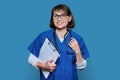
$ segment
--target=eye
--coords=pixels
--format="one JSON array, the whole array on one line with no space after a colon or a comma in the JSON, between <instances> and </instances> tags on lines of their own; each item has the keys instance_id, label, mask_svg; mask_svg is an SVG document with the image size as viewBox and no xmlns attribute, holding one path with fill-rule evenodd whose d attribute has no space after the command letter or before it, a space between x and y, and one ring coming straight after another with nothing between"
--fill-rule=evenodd
<instances>
[{"instance_id":1,"label":"eye","mask_svg":"<svg viewBox=\"0 0 120 80\"><path fill-rule=\"evenodd\" d=\"M61 18L64 19L66 18L66 15L65 14L61 14Z\"/></svg>"},{"instance_id":2,"label":"eye","mask_svg":"<svg viewBox=\"0 0 120 80\"><path fill-rule=\"evenodd\" d=\"M53 15L53 17L57 17L59 15Z\"/></svg>"},{"instance_id":3,"label":"eye","mask_svg":"<svg viewBox=\"0 0 120 80\"><path fill-rule=\"evenodd\" d=\"M64 20L62 19L66 19L66 15L64 14L59 14L61 15L55 14L53 15L53 19L55 19L55 20L60 18L60 19Z\"/></svg>"},{"instance_id":4,"label":"eye","mask_svg":"<svg viewBox=\"0 0 120 80\"><path fill-rule=\"evenodd\" d=\"M62 18L63 17L67 16L65 14L61 14Z\"/></svg>"}]
</instances>

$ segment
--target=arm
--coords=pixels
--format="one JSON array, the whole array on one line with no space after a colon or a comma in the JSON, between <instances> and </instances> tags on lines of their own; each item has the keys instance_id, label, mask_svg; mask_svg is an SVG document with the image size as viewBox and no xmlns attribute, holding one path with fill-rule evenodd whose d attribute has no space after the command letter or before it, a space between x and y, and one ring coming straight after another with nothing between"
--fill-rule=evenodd
<instances>
[{"instance_id":1,"label":"arm","mask_svg":"<svg viewBox=\"0 0 120 80\"><path fill-rule=\"evenodd\" d=\"M87 60L83 59L81 62L81 63L76 64L77 69L84 69L85 68L87 64Z\"/></svg>"},{"instance_id":2,"label":"arm","mask_svg":"<svg viewBox=\"0 0 120 80\"><path fill-rule=\"evenodd\" d=\"M51 63L55 60L52 60L52 59L46 62L47 63L42 63L38 58L31 53L30 54L28 59L28 63L32 64L32 67L33 65L36 69L40 69L38 68L52 72L53 70L54 72L55 67L56 69L56 64Z\"/></svg>"},{"instance_id":3,"label":"arm","mask_svg":"<svg viewBox=\"0 0 120 80\"><path fill-rule=\"evenodd\" d=\"M82 56L81 49L80 51L80 46L79 46L77 41L73 38L71 38L71 40L69 44L68 45L75 51L77 60L76 63L77 69L82 69L86 67L87 62L86 61Z\"/></svg>"}]
</instances>

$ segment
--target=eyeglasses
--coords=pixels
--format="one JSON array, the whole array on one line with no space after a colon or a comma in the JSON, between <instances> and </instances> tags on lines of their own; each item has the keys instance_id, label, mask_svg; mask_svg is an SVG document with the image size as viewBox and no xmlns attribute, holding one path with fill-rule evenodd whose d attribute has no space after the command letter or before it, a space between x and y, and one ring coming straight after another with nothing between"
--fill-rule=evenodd
<instances>
[{"instance_id":1,"label":"eyeglasses","mask_svg":"<svg viewBox=\"0 0 120 80\"><path fill-rule=\"evenodd\" d=\"M63 14L58 15L56 14L54 15L53 16L54 21L55 20L59 19L59 16L61 20L62 18L62 20L67 18L67 15Z\"/></svg>"}]
</instances>

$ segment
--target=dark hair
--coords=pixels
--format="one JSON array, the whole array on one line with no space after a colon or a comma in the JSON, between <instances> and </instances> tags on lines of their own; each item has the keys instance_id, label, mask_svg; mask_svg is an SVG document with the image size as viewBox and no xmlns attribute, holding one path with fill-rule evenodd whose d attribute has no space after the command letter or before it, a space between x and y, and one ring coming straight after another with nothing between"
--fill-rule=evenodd
<instances>
[{"instance_id":1,"label":"dark hair","mask_svg":"<svg viewBox=\"0 0 120 80\"><path fill-rule=\"evenodd\" d=\"M74 28L75 24L74 19L69 7L67 5L63 4L58 4L60 5L57 5L52 9L50 23L50 28L55 28L55 26L53 22L53 12L57 10L63 10L66 14L67 16L71 16L71 21L69 22L67 27L70 28Z\"/></svg>"}]
</instances>

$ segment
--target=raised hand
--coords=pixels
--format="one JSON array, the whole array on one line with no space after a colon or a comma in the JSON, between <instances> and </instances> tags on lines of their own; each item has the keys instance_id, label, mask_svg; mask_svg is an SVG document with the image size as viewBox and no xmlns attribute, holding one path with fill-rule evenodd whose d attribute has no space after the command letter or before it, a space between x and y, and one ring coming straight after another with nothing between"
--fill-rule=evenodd
<instances>
[{"instance_id":1,"label":"raised hand","mask_svg":"<svg viewBox=\"0 0 120 80\"><path fill-rule=\"evenodd\" d=\"M77 53L75 54L80 53L80 47L77 41L73 38L72 37L68 45Z\"/></svg>"}]
</instances>

